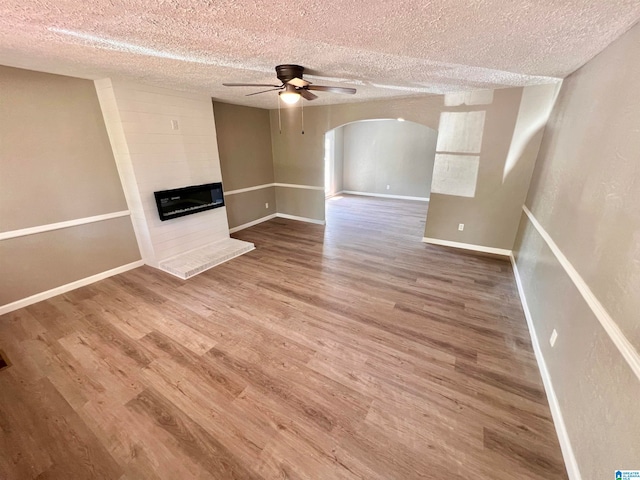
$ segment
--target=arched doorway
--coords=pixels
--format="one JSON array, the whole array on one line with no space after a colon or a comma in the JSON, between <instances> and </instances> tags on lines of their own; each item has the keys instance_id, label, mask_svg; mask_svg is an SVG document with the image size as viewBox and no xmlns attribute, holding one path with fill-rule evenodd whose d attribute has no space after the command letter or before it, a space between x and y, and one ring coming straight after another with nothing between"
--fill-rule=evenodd
<instances>
[{"instance_id":1,"label":"arched doorway","mask_svg":"<svg viewBox=\"0 0 640 480\"><path fill-rule=\"evenodd\" d=\"M421 206L415 205L410 209L417 211L424 210L421 220L422 228L426 220L436 149L437 131L421 124L400 119L372 119L347 123L326 132L324 138L324 179L327 202L334 202L346 196L367 198L397 200L384 202L385 208L402 208L402 201L421 202ZM324 210L328 221L330 221L329 208L331 204L327 203ZM404 204L406 210L409 204Z\"/></svg>"}]
</instances>

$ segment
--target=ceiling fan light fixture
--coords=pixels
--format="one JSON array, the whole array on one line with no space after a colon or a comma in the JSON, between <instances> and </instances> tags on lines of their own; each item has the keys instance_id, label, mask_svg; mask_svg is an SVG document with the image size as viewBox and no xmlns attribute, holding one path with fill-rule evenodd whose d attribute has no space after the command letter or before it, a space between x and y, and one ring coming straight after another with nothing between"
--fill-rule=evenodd
<instances>
[{"instance_id":1,"label":"ceiling fan light fixture","mask_svg":"<svg viewBox=\"0 0 640 480\"><path fill-rule=\"evenodd\" d=\"M272 87L268 90L264 90L246 94L246 96L251 96L279 90L279 96L286 105L293 105L299 102L301 97L305 100L310 101L317 99L319 97L311 91L316 91L345 94L356 94L356 88L339 87L315 85L303 79L304 67L298 65L288 64L284 64L276 66L276 74L280 84L223 83L223 85L230 87ZM280 109L280 101L278 101L278 106Z\"/></svg>"},{"instance_id":2,"label":"ceiling fan light fixture","mask_svg":"<svg viewBox=\"0 0 640 480\"><path fill-rule=\"evenodd\" d=\"M296 103L300 100L301 95L299 93L290 91L286 91L284 92L280 92L279 95L283 102L289 105L292 105Z\"/></svg>"}]
</instances>

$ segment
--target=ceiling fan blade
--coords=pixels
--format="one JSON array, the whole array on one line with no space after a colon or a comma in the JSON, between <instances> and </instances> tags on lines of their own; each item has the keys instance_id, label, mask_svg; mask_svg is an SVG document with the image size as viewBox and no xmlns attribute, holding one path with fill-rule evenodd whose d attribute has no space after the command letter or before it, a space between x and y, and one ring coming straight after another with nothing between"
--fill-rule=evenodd
<instances>
[{"instance_id":1,"label":"ceiling fan blade","mask_svg":"<svg viewBox=\"0 0 640 480\"><path fill-rule=\"evenodd\" d=\"M239 83L225 83L221 84L224 86L237 87L281 87L281 85L263 84L259 84Z\"/></svg>"},{"instance_id":2,"label":"ceiling fan blade","mask_svg":"<svg viewBox=\"0 0 640 480\"><path fill-rule=\"evenodd\" d=\"M292 79L285 83L287 83L293 85L300 88L310 85L310 82L307 81L297 77Z\"/></svg>"},{"instance_id":3,"label":"ceiling fan blade","mask_svg":"<svg viewBox=\"0 0 640 480\"><path fill-rule=\"evenodd\" d=\"M245 95L246 96L250 96L265 93L282 89L282 87L276 87L278 88L274 88L266 90L256 92Z\"/></svg>"},{"instance_id":4,"label":"ceiling fan blade","mask_svg":"<svg viewBox=\"0 0 640 480\"><path fill-rule=\"evenodd\" d=\"M310 85L306 87L308 90L325 91L334 93L349 94L355 94L357 89L353 88L339 87L326 86L314 85Z\"/></svg>"},{"instance_id":5,"label":"ceiling fan blade","mask_svg":"<svg viewBox=\"0 0 640 480\"><path fill-rule=\"evenodd\" d=\"M296 90L301 96L307 100L312 101L310 100L314 100L319 97L318 96L310 92L306 89L302 88Z\"/></svg>"}]
</instances>

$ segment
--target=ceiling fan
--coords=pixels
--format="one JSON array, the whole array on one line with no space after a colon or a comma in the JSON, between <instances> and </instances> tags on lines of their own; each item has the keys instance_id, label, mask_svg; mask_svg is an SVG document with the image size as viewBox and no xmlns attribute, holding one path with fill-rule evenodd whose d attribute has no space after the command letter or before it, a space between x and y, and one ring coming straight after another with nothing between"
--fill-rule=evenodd
<instances>
[{"instance_id":1,"label":"ceiling fan","mask_svg":"<svg viewBox=\"0 0 640 480\"><path fill-rule=\"evenodd\" d=\"M303 79L304 67L298 65L284 64L275 67L277 77L280 81L282 85L264 84L230 83L223 83L224 86L239 87L272 87L272 88L248 94L250 96L265 93L272 91L280 91L279 96L286 104L294 104L302 97L310 101L319 98L311 90L324 91L333 93L350 94L356 94L356 88L338 87L315 85Z\"/></svg>"}]
</instances>

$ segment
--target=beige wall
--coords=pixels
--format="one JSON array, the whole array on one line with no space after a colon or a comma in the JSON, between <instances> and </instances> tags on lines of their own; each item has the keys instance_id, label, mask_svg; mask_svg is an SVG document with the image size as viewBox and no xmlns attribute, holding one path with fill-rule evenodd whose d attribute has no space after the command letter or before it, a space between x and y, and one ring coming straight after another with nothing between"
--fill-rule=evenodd
<instances>
[{"instance_id":1,"label":"beige wall","mask_svg":"<svg viewBox=\"0 0 640 480\"><path fill-rule=\"evenodd\" d=\"M558 86L554 84L513 89L495 90L492 98L484 99L492 103L484 105L445 107L447 112L460 113L474 112L484 114L483 126L474 133L475 125L461 130L452 129L452 125L441 122L438 150L444 154L453 153L464 158L475 157L479 159L475 191L472 197L432 193L425 233L427 237L508 250L512 249L521 214L521 207L526 196L545 125L556 97ZM458 231L458 223L464 223L464 231Z\"/></svg>"},{"instance_id":2,"label":"beige wall","mask_svg":"<svg viewBox=\"0 0 640 480\"><path fill-rule=\"evenodd\" d=\"M141 259L129 216L114 219L0 241L0 306L23 299L42 292L134 262Z\"/></svg>"},{"instance_id":3,"label":"beige wall","mask_svg":"<svg viewBox=\"0 0 640 480\"><path fill-rule=\"evenodd\" d=\"M618 327L622 335L609 336L528 217L523 215L516 243L516 259L535 326L583 479L588 480L612 477L615 469L640 468L640 407L640 381L613 342L626 338L636 356L640 347L640 208L640 114L637 88L640 75L640 26L636 26L586 65L565 80L544 136L526 204L541 225ZM547 341L554 327L558 333L558 341L553 349Z\"/></svg>"},{"instance_id":4,"label":"beige wall","mask_svg":"<svg viewBox=\"0 0 640 480\"><path fill-rule=\"evenodd\" d=\"M259 219L276 213L276 187L272 186L268 187L232 195L225 196L225 200L230 229L232 228L250 223Z\"/></svg>"},{"instance_id":5,"label":"beige wall","mask_svg":"<svg viewBox=\"0 0 640 480\"><path fill-rule=\"evenodd\" d=\"M384 119L401 117L437 129L439 113L443 101L441 96L426 96L418 98L397 99L392 101L382 101L311 107L307 103L304 109L304 136L300 129L301 114L299 106L282 108L282 132L279 131L278 110L270 110L275 182L322 187L324 182L324 134L330 130L355 121L378 118ZM320 220L324 220L324 199L314 190L305 190L289 195L296 198L296 205L288 203L287 198L281 197L278 202L278 212Z\"/></svg>"},{"instance_id":6,"label":"beige wall","mask_svg":"<svg viewBox=\"0 0 640 480\"><path fill-rule=\"evenodd\" d=\"M0 66L0 133L1 137L0 190L0 231L14 230L108 213L127 209L94 87L91 81Z\"/></svg>"},{"instance_id":7,"label":"beige wall","mask_svg":"<svg viewBox=\"0 0 640 480\"><path fill-rule=\"evenodd\" d=\"M225 192L274 183L270 123L270 118L268 110L228 104L214 101L214 111L223 183ZM275 187L271 186L263 189L243 192L225 196L230 229L276 213Z\"/></svg>"},{"instance_id":8,"label":"beige wall","mask_svg":"<svg viewBox=\"0 0 640 480\"><path fill-rule=\"evenodd\" d=\"M448 148L453 140L461 145L459 155L480 156L476 194L472 198L432 193L425 235L437 239L511 250L519 219L519 209L526 194L530 171L519 173L503 183L503 176L520 110L523 88L495 90L490 96L483 92L471 101L457 102L443 96L429 96L328 106L308 107L304 108L305 134L300 133L300 107L288 108L282 110L282 134L278 128L278 110L271 111L271 125L275 182L319 186L323 185L324 132L348 123L366 119L385 119L401 117L408 121L418 123L436 130L440 130L441 114L445 112L469 114L484 112L484 120L479 128L481 152L469 153L468 147L478 135L478 124L472 122L448 128L447 134L450 141L444 145ZM296 209L302 216L324 220L322 200L312 189L297 193ZM278 212L291 214L291 205L284 199L278 202ZM535 162L535 154L528 153L527 162ZM463 233L457 230L459 222L466 224ZM303 203L300 197L306 194L308 198Z\"/></svg>"},{"instance_id":9,"label":"beige wall","mask_svg":"<svg viewBox=\"0 0 640 480\"><path fill-rule=\"evenodd\" d=\"M333 183L334 193L344 190L344 127L340 127L333 130L334 134L334 162Z\"/></svg>"},{"instance_id":10,"label":"beige wall","mask_svg":"<svg viewBox=\"0 0 640 480\"><path fill-rule=\"evenodd\" d=\"M125 200L92 81L5 67L0 68L0 233L127 210ZM129 216L0 241L0 306L139 260L140 256Z\"/></svg>"},{"instance_id":11,"label":"beige wall","mask_svg":"<svg viewBox=\"0 0 640 480\"><path fill-rule=\"evenodd\" d=\"M309 190L298 188L280 187L276 187L276 198L278 213L288 215L321 221L324 221L324 208L325 194L324 190ZM285 211L279 206L286 205Z\"/></svg>"},{"instance_id":12,"label":"beige wall","mask_svg":"<svg viewBox=\"0 0 640 480\"><path fill-rule=\"evenodd\" d=\"M230 191L274 182L269 111L262 109L228 104L220 102L214 102L214 111L221 167L225 190Z\"/></svg>"},{"instance_id":13,"label":"beige wall","mask_svg":"<svg viewBox=\"0 0 640 480\"><path fill-rule=\"evenodd\" d=\"M526 192L526 188L520 194L520 202L514 201L512 193L502 183L502 174L513 134L522 95L522 89L495 90L491 104L470 106L446 107L442 111L465 115L470 111L484 116L483 123L473 123L466 125L449 124L440 126L439 130L438 152L479 158L479 164L473 197L467 197L439 193L434 187L430 199L429 212L425 229L425 237L495 248L511 249L517 225L505 221L505 212L518 209ZM464 231L459 231L457 226L461 223L465 224ZM441 138L448 138L448 142L443 142ZM436 170L434 174L436 181L438 175Z\"/></svg>"},{"instance_id":14,"label":"beige wall","mask_svg":"<svg viewBox=\"0 0 640 480\"><path fill-rule=\"evenodd\" d=\"M436 146L437 131L420 124L393 119L356 122L340 128L344 133L344 149L343 190L367 193L385 194L429 198Z\"/></svg>"}]
</instances>

